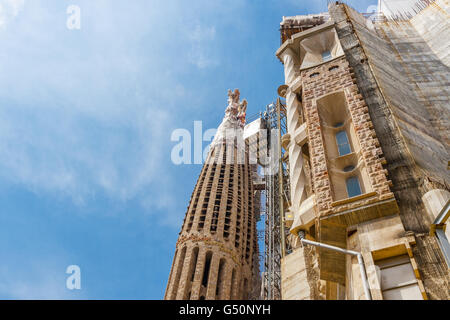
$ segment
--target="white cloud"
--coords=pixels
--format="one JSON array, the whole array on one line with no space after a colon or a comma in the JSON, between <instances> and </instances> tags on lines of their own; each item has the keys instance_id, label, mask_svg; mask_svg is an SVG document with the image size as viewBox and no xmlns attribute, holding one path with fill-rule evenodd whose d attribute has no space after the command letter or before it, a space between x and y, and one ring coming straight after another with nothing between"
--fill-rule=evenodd
<instances>
[{"instance_id":1,"label":"white cloud","mask_svg":"<svg viewBox=\"0 0 450 320\"><path fill-rule=\"evenodd\" d=\"M227 25L241 23L236 14L244 13L242 1L221 2L201 1L195 3L158 1L151 3L143 0L134 2L119 1L113 5L105 0L80 2L86 27L79 32L67 31L64 23L65 11L60 10L61 5L50 5L45 1L26 2L27 10L22 11L23 19L13 33L3 32L0 50L0 168L0 182L19 186L46 196L67 196L76 204L89 206L98 194L120 201L137 200L147 208L179 214L186 205L169 197L177 181L172 172L173 166L170 159L170 132L182 123L187 127L193 123L187 110L203 106L202 95L192 89L190 77L195 77L195 68L203 69L217 66L223 53L219 49L223 43L215 24L220 16L220 23ZM17 15L24 1L0 1L4 8L9 7L8 16ZM167 17L180 17L169 21Z\"/></svg>"},{"instance_id":2,"label":"white cloud","mask_svg":"<svg viewBox=\"0 0 450 320\"><path fill-rule=\"evenodd\" d=\"M0 0L0 28L4 28L10 21L16 17L23 8L25 3L25 0Z\"/></svg>"},{"instance_id":3,"label":"white cloud","mask_svg":"<svg viewBox=\"0 0 450 320\"><path fill-rule=\"evenodd\" d=\"M202 42L211 41L215 39L216 35L216 30L214 26L208 27L202 26L199 24L197 24L192 31L188 33L188 36L190 40L197 42Z\"/></svg>"},{"instance_id":4,"label":"white cloud","mask_svg":"<svg viewBox=\"0 0 450 320\"><path fill-rule=\"evenodd\" d=\"M142 17L134 15L141 7L135 5L133 15L120 15L118 10L114 11L117 16L110 17L111 11L98 15L111 7L105 3L96 10L85 10L98 14L88 36L84 36L80 46L74 47L71 40L83 34L66 31L63 23L61 28L53 28L60 20L61 16L38 2L30 3L40 18L46 10L50 11L41 22L34 27L33 15L27 12L22 25L14 34L4 33L4 43L0 48L0 105L0 182L19 186L36 193L59 197L67 197L79 206L88 205L99 195L118 201L126 201L139 197L146 189L146 196L156 200L164 197L161 185L166 185L165 190L170 190L171 179L160 180L161 172L169 171L170 161L170 152L164 153L170 146L170 130L174 116L173 111L185 97L186 91L173 74L166 75L166 66L162 65L165 55L141 48L149 43L140 39L146 31L137 32L138 22L129 23L128 17L144 19L145 14L141 12ZM112 20L123 22L100 29ZM11 12L18 12L19 8L11 7ZM118 37L117 33L131 35ZM157 32L147 26L149 32ZM28 37L31 29L33 36Z\"/></svg>"},{"instance_id":5,"label":"white cloud","mask_svg":"<svg viewBox=\"0 0 450 320\"><path fill-rule=\"evenodd\" d=\"M97 193L101 192L117 200L125 201L133 197L142 190L158 180L158 176L166 164L163 154L167 130L165 126L170 122L167 112L150 108L146 110L141 110L129 120L130 124L123 124L120 120L129 117L126 107L117 115L118 119L106 119L91 117L84 119L78 111L68 115L63 111L39 110L40 116L29 114L28 122L20 118L31 110L25 109L15 115L0 112L0 156L2 160L0 167L0 176L12 183L24 185L35 192L58 192L73 199L76 204L83 204ZM51 118L55 123L47 122ZM82 121L88 121L88 125Z\"/></svg>"},{"instance_id":6,"label":"white cloud","mask_svg":"<svg viewBox=\"0 0 450 320\"><path fill-rule=\"evenodd\" d=\"M189 61L200 69L217 66L219 63L218 59L213 54L214 42L216 35L216 30L214 26L205 26L197 24L187 33L187 37L190 42L190 49L188 55Z\"/></svg>"}]
</instances>

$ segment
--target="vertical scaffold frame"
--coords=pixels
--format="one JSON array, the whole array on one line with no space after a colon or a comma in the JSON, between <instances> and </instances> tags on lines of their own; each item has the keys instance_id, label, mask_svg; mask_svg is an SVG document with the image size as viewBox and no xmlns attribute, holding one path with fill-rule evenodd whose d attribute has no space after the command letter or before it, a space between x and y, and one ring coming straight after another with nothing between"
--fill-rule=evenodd
<instances>
[{"instance_id":1,"label":"vertical scaffold frame","mask_svg":"<svg viewBox=\"0 0 450 320\"><path fill-rule=\"evenodd\" d=\"M267 151L268 163L272 165L263 166L264 177L265 181L265 190L263 190L265 212L264 231L264 265L262 298L266 300L276 300L281 299L281 259L289 249L286 245L285 239L288 232L284 226L284 207L287 207L289 202L289 176L287 164L284 162L285 156L285 152L281 146L281 137L287 132L286 119L286 109L285 104L281 99L277 99L276 103L272 103L267 106L265 112L261 113L261 118L265 124L267 135ZM276 163L276 170L272 167Z\"/></svg>"}]
</instances>

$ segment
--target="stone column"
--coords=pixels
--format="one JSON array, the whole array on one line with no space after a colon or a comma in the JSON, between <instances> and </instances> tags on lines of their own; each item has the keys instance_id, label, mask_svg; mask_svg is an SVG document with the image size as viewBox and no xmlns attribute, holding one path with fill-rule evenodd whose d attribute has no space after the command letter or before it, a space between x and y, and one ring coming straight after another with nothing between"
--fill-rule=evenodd
<instances>
[{"instance_id":1,"label":"stone column","mask_svg":"<svg viewBox=\"0 0 450 320\"><path fill-rule=\"evenodd\" d=\"M289 209L294 217L298 213L302 202L307 198L306 189L307 182L302 147L295 142L296 138L295 134L302 124L301 114L302 106L300 102L297 98L297 93L293 91L292 86L298 75L297 71L298 65L296 62L297 57L291 48L287 48L281 55L284 64L285 76L285 82L288 87L286 94L287 129L290 140L287 147L289 154L289 167L291 198L291 208ZM306 300L318 298L317 293L317 287L310 278L310 274L316 270L311 261L313 257L307 247L295 246L294 252L286 256L282 260L282 270L281 274L282 280L282 299L293 299ZM292 270L286 269L292 264L296 267ZM297 237L293 237L291 244L295 244ZM294 279L295 284L291 283Z\"/></svg>"},{"instance_id":2,"label":"stone column","mask_svg":"<svg viewBox=\"0 0 450 320\"><path fill-rule=\"evenodd\" d=\"M297 75L296 70L299 66L295 63L296 55L289 47L283 52L282 57L284 64L285 82L289 87L286 93L287 123L287 129L290 136L290 142L288 147L289 157L289 166L291 198L292 205L290 211L294 213L298 211L302 201L306 199L306 184L307 182L302 151L302 147L295 143L295 133L301 124L300 112L302 107L300 102L297 98L297 94L291 90L291 86Z\"/></svg>"}]
</instances>

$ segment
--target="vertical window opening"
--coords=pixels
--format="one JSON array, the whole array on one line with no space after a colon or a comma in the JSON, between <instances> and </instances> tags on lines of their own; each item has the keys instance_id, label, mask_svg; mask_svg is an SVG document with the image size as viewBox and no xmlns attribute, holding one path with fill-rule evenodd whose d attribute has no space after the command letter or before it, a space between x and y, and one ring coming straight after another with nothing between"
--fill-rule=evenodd
<instances>
[{"instance_id":1,"label":"vertical window opening","mask_svg":"<svg viewBox=\"0 0 450 320\"><path fill-rule=\"evenodd\" d=\"M248 298L248 279L244 279L243 294L243 300L247 300Z\"/></svg>"},{"instance_id":2,"label":"vertical window opening","mask_svg":"<svg viewBox=\"0 0 450 320\"><path fill-rule=\"evenodd\" d=\"M208 285L208 281L210 268L212 256L212 252L208 252L206 255L204 269L202 281L202 285L206 287Z\"/></svg>"},{"instance_id":3,"label":"vertical window opening","mask_svg":"<svg viewBox=\"0 0 450 320\"><path fill-rule=\"evenodd\" d=\"M324 62L328 61L332 59L332 56L330 51L324 51L322 54L322 58L323 62Z\"/></svg>"},{"instance_id":4,"label":"vertical window opening","mask_svg":"<svg viewBox=\"0 0 450 320\"><path fill-rule=\"evenodd\" d=\"M220 299L222 295L223 285L224 270L225 264L225 259L221 259L219 265L217 281L216 292L216 296L219 300Z\"/></svg>"},{"instance_id":5,"label":"vertical window opening","mask_svg":"<svg viewBox=\"0 0 450 320\"><path fill-rule=\"evenodd\" d=\"M347 191L348 195L349 198L357 196L362 194L362 193L359 181L357 177L351 177L346 180Z\"/></svg>"},{"instance_id":6,"label":"vertical window opening","mask_svg":"<svg viewBox=\"0 0 450 320\"><path fill-rule=\"evenodd\" d=\"M197 264L199 248L197 247L196 246L193 250L193 261L192 266L190 271L191 275L191 281L193 281L194 280L195 272Z\"/></svg>"},{"instance_id":7,"label":"vertical window opening","mask_svg":"<svg viewBox=\"0 0 450 320\"><path fill-rule=\"evenodd\" d=\"M236 276L236 272L234 268L232 271L231 283L230 290L230 298L233 299L234 299L234 291Z\"/></svg>"},{"instance_id":8,"label":"vertical window opening","mask_svg":"<svg viewBox=\"0 0 450 320\"><path fill-rule=\"evenodd\" d=\"M351 150L348 137L346 131L340 131L336 134L336 138L338 149L339 155L342 156L351 153Z\"/></svg>"}]
</instances>

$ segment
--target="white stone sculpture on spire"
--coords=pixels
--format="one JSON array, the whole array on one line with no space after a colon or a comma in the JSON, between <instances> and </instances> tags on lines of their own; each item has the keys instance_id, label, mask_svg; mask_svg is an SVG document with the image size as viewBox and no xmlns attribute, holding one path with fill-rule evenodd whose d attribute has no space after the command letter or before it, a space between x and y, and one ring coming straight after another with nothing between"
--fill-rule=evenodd
<instances>
[{"instance_id":1,"label":"white stone sculpture on spire","mask_svg":"<svg viewBox=\"0 0 450 320\"><path fill-rule=\"evenodd\" d=\"M219 127L216 134L212 144L213 145L220 142L225 138L231 139L235 137L239 134L242 135L242 132L245 125L247 102L246 100L240 101L240 93L238 89L233 90L228 90L228 105L225 111L225 115L222 122Z\"/></svg>"}]
</instances>

